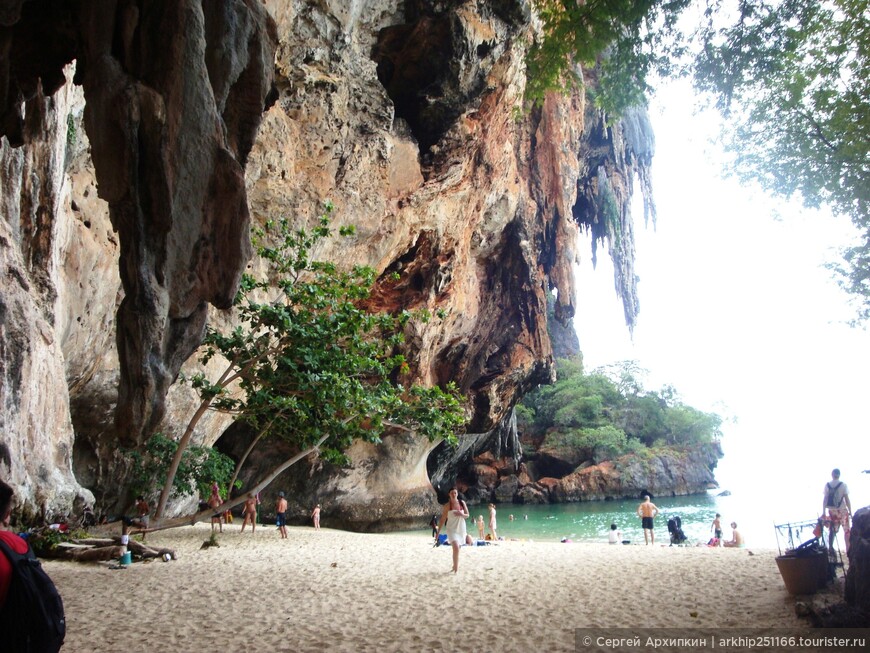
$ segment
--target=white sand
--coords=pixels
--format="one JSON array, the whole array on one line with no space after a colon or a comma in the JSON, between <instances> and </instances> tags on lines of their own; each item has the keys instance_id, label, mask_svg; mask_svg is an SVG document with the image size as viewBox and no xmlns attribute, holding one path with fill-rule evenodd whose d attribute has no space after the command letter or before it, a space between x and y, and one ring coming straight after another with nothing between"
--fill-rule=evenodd
<instances>
[{"instance_id":1,"label":"white sand","mask_svg":"<svg viewBox=\"0 0 870 653\"><path fill-rule=\"evenodd\" d=\"M239 533L239 524L225 526L219 548L199 549L211 530L207 524L149 534L148 545L174 547L180 559L168 562L157 560L114 571L106 564L44 561L63 597L69 624L64 652L170 652L231 651L574 651L574 628L607 627L808 627L794 616L794 599L787 594L774 562L776 551L695 548L517 542L461 549L459 574L452 574L450 547L433 547L426 531L416 535L365 535L325 529L289 528L289 539L281 540L274 526L259 526L255 535Z\"/></svg>"}]
</instances>

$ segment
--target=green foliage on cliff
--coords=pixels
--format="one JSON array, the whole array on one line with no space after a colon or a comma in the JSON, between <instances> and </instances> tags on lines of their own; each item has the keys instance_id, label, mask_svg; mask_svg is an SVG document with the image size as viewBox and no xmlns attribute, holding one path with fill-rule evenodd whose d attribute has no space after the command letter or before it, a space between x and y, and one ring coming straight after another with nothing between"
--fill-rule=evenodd
<instances>
[{"instance_id":1,"label":"green foliage on cliff","mask_svg":"<svg viewBox=\"0 0 870 653\"><path fill-rule=\"evenodd\" d=\"M645 103L652 75L692 75L697 89L712 98L725 117L723 143L731 157L726 170L783 197L798 196L807 207L828 206L836 213L849 217L861 234L861 242L845 251L841 263L831 265L842 285L858 302L858 322L870 320L870 12L867 0L651 0L535 0L542 27L527 56L527 99L539 103L548 92L566 90L585 81L590 98L614 120L628 107Z\"/></svg>"},{"instance_id":2,"label":"green foliage on cliff","mask_svg":"<svg viewBox=\"0 0 870 653\"><path fill-rule=\"evenodd\" d=\"M404 329L410 320L429 320L427 314L391 313L369 310L366 304L376 279L373 269L357 266L345 271L333 263L314 260L311 251L324 239L332 236L330 217L330 205L312 230L294 229L288 220L282 220L254 233L256 252L268 271L261 276L245 275L234 308L234 328L208 327L201 362L223 361L226 369L214 380L201 373L190 379L203 401L182 436L156 512L161 516L177 469L198 420L208 410L224 411L252 427L257 434L252 447L265 435L286 440L298 454L274 467L250 492L259 490L298 460L314 451L330 462L343 463L345 449L357 439L377 444L389 428L412 430L431 439L455 440L455 432L465 422L460 393L452 383L443 387L404 386L400 380L410 371L401 350ZM352 236L353 228L343 228L339 235Z\"/></svg>"},{"instance_id":3,"label":"green foliage on cliff","mask_svg":"<svg viewBox=\"0 0 870 653\"><path fill-rule=\"evenodd\" d=\"M588 373L584 371L581 357L557 361L557 380L555 384L541 387L526 396L517 411L519 421L528 433L542 440L542 448L577 451L579 459L598 462L615 458L626 453L643 453L647 447L682 448L696 444L712 442L720 437L721 417L713 413L705 413L682 403L673 388L666 387L658 391L645 391L639 379L640 370L630 362Z\"/></svg>"},{"instance_id":4,"label":"green foliage on cliff","mask_svg":"<svg viewBox=\"0 0 870 653\"><path fill-rule=\"evenodd\" d=\"M647 79L653 70L665 70L681 50L675 35L675 20L691 0L597 0L590 2L578 2L574 0L536 0L534 4L542 23L541 35L532 44L526 57L527 73L526 98L533 103L540 103L548 92L566 90L583 83L583 69L595 71L596 81L588 89L596 105L616 119L626 108L643 104L650 88Z\"/></svg>"}]
</instances>

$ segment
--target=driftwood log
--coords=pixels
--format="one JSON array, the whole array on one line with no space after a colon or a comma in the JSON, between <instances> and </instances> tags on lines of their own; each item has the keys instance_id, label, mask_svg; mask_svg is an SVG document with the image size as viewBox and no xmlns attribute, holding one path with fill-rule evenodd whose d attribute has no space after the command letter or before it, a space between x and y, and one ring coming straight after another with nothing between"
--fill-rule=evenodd
<instances>
[{"instance_id":1,"label":"driftwood log","mask_svg":"<svg viewBox=\"0 0 870 653\"><path fill-rule=\"evenodd\" d=\"M85 562L109 560L120 557L124 549L119 536L111 538L90 538L76 539L58 546L54 551L47 553L44 557L73 560ZM134 555L142 559L162 557L167 553L174 561L178 557L173 549L163 548L154 548L130 539L127 544L127 549Z\"/></svg>"},{"instance_id":2,"label":"driftwood log","mask_svg":"<svg viewBox=\"0 0 870 653\"><path fill-rule=\"evenodd\" d=\"M119 558L122 554L123 550L123 546L85 547L66 547L60 546L55 550L60 553L59 558L83 562L103 561Z\"/></svg>"}]
</instances>

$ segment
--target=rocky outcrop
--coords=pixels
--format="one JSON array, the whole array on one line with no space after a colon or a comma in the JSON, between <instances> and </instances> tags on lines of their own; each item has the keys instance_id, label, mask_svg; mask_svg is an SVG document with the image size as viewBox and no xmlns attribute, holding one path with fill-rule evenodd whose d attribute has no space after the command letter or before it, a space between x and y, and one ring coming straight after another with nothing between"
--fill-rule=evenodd
<instances>
[{"instance_id":1,"label":"rocky outcrop","mask_svg":"<svg viewBox=\"0 0 870 653\"><path fill-rule=\"evenodd\" d=\"M478 454L487 443L505 442L503 425L519 395L551 378L553 365L546 304L551 289L557 289L554 316L566 324L575 311L574 263L579 229L609 245L630 325L637 312L629 199L636 174L647 189L652 140L641 111L614 125L588 102L583 92L548 98L542 107L523 112L524 52L533 23L526 0L446 2L379 0L362 5L331 0L303 3L275 0L226 2L66 3L32 0L3 15L2 44L13 54L5 61L2 157L35 156L36 132L73 158L74 166L50 168L70 188L69 211L40 207L38 236L74 228L79 238L52 249L46 267L69 261L68 275L20 292L23 309L5 322L5 335L24 330L31 345L7 335L0 356L8 373L54 355L56 367L16 398L17 376L1 389L16 431L0 435L10 460L2 470L31 502L45 482L38 469L59 467L49 450L64 444L69 487L88 486L105 502L123 490L120 446L133 446L154 429L178 433L194 399L190 390L170 385L198 342L210 303L214 319L228 303L248 256L247 224L285 216L307 225L327 198L335 204L338 223L357 226L351 242L326 243L315 253L322 258L370 265L381 275L372 305L382 309L427 308L436 318L405 333L411 381L427 384L456 381L468 397L468 434L452 451L430 442L408 444L402 435L375 451L354 448L348 469L328 469L316 461L279 481L308 497L334 496L348 525L363 528L429 510L433 496L426 475L446 481L458 457ZM81 112L60 113L53 132L21 129L19 118L37 115L39 97L51 104L71 84L53 73L73 59L84 96L84 151L65 149L64 124L81 129ZM196 440L232 451L245 437L217 416L198 430ZM32 241L7 219L6 256L26 261ZM28 428L21 412L47 394L64 397L50 408L58 414L35 414L40 428ZM51 294L69 299L61 314L45 321L47 334L63 347L63 356L38 331L36 314L48 315ZM24 450L40 452L26 468L16 462ZM426 465L435 448L446 466ZM392 514L371 517L373 502ZM20 264L25 280L39 270ZM4 197L13 177L4 169ZM117 323L117 348L112 344L111 324ZM54 34L51 48L36 47ZM24 204L21 192L9 201Z\"/></svg>"},{"instance_id":2,"label":"rocky outcrop","mask_svg":"<svg viewBox=\"0 0 870 653\"><path fill-rule=\"evenodd\" d=\"M5 414L18 423L4 433L9 454L3 475L17 485L26 511L49 504L70 508L69 500L45 501L38 496L49 483L48 472L34 472L27 465L69 473L73 451L83 453L75 464L89 481L103 482L116 491L123 482L123 470L115 463L119 444L133 447L162 423L167 393L181 366L200 344L209 305L229 307L251 252L243 169L271 86L275 35L273 22L258 2L204 3L187 0L180 2L126 3L4 2L0 40L3 53L0 134L5 137L0 154L5 161L31 161L30 167L4 165L3 194L10 207L3 215L11 236L3 242L8 257L21 257L24 300L32 313L44 313L44 345L26 346L26 338L10 338L19 330L36 335L25 309L5 315L3 361L23 358L22 369L55 355L63 337L69 364L64 375L61 363L30 386L17 377L4 384ZM75 156L70 132L79 133L81 115L54 101L58 88L73 89L63 70L73 60L85 100L83 123L89 138L87 156L96 173L96 188L89 172L64 168L68 155ZM68 213L58 190L45 202L27 186L35 178L41 189L81 183L86 201L70 198ZM76 314L76 325L54 312L56 296L71 299L65 310ZM72 232L80 224L95 234L62 242L53 235ZM111 363L99 355L88 361L87 349L117 351ZM71 416L81 418L80 440L72 447ZM38 451L63 445L65 456L38 456ZM80 250L82 243L102 246L101 258ZM69 277L52 276L63 260ZM27 411L29 401L45 406L41 411ZM21 414L33 415L37 424L22 423ZM118 294L118 269L123 292ZM21 462L26 450L30 463Z\"/></svg>"},{"instance_id":3,"label":"rocky outcrop","mask_svg":"<svg viewBox=\"0 0 870 653\"><path fill-rule=\"evenodd\" d=\"M870 507L863 507L853 514L848 557L849 564L845 582L845 600L851 606L863 612L865 616L870 616Z\"/></svg>"},{"instance_id":4,"label":"rocky outcrop","mask_svg":"<svg viewBox=\"0 0 870 653\"><path fill-rule=\"evenodd\" d=\"M712 473L722 455L719 443L678 450L669 450L655 453L631 454L597 464L572 457L555 458L552 454L530 453L528 459L518 464L485 454L476 458L473 465L466 469L461 478L460 485L471 502L554 503L637 498L644 494L655 496L679 496L701 493L718 486Z\"/></svg>"}]
</instances>

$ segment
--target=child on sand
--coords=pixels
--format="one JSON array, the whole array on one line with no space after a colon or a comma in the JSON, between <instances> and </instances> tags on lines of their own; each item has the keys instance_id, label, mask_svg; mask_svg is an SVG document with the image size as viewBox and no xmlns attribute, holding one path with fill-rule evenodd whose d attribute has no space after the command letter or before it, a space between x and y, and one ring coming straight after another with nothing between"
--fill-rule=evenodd
<instances>
[{"instance_id":1,"label":"child on sand","mask_svg":"<svg viewBox=\"0 0 870 653\"><path fill-rule=\"evenodd\" d=\"M611 523L610 527L610 531L608 537L609 544L617 544L621 541L622 537L621 533L618 529L616 523Z\"/></svg>"},{"instance_id":2,"label":"child on sand","mask_svg":"<svg viewBox=\"0 0 870 653\"><path fill-rule=\"evenodd\" d=\"M483 540L485 536L485 527L483 515L479 515L476 520L476 524L478 529L479 537L480 540Z\"/></svg>"},{"instance_id":3,"label":"child on sand","mask_svg":"<svg viewBox=\"0 0 870 653\"><path fill-rule=\"evenodd\" d=\"M721 546L722 538L723 533L720 521L721 515L717 512L714 519L711 524L711 530L713 531L714 535L717 545Z\"/></svg>"}]
</instances>

